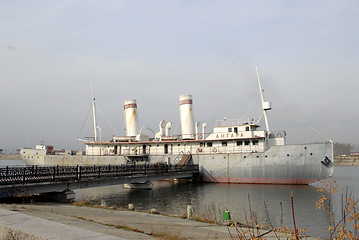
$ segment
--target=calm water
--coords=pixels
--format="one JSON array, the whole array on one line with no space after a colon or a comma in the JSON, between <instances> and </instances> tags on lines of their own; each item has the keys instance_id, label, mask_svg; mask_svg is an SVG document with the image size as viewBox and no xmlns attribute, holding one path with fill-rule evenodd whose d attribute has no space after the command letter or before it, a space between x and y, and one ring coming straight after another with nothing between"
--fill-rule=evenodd
<instances>
[{"instance_id":1,"label":"calm water","mask_svg":"<svg viewBox=\"0 0 359 240\"><path fill-rule=\"evenodd\" d=\"M310 236L318 236L323 238L328 237L327 228L328 230L329 219L326 213L322 210L317 210L315 203L319 198L321 194L316 191L319 184L299 186L293 185L269 185L247 184L221 184L199 183L177 183L160 181L162 182L154 182L154 190L134 190L124 189L123 186L114 186L80 190L76 191L77 196L77 200L85 200L98 205L103 198L109 205L126 208L129 203L133 203L137 209L149 211L152 208L156 208L162 213L177 215L185 213L188 204L192 204L198 214L202 214L207 211L206 206L215 206L218 213L218 218L221 218L219 209L222 210L230 210L232 219L245 223L245 217L249 212L249 200L252 209L262 224L269 224L270 222L275 226L287 226L292 227L291 199L290 197L292 190L294 194L294 206L297 226L301 228L307 228ZM359 167L342 167L336 167L334 177L338 183L338 192L332 202L332 210L339 214L341 207L341 192L345 190L346 186L353 191L357 198L359 195Z\"/></svg>"},{"instance_id":2,"label":"calm water","mask_svg":"<svg viewBox=\"0 0 359 240\"><path fill-rule=\"evenodd\" d=\"M126 208L129 203L133 203L137 209L149 211L152 208L156 208L162 213L177 215L185 213L188 204L192 204L197 214L202 214L207 211L206 206L215 206L218 218L220 218L220 211L230 210L232 219L245 223L245 217L249 212L249 201L253 210L261 224L269 224L270 221L274 226L287 226L292 227L292 218L290 198L292 190L294 194L294 205L297 227L310 229L307 234L324 238L328 236L327 231L329 219L326 213L321 210L316 210L315 202L319 199L320 193L316 192L318 184L300 186L282 185L233 184L185 183L178 183L162 181L159 182L153 182L154 186L154 190L134 190L124 189L122 185L95 188L79 190L75 190L77 201L86 200L93 204L99 204L103 198L109 205L115 205L118 207ZM341 205L341 194L347 187L354 192L357 199L359 195L359 167L345 167L341 166L335 168L335 173L334 177L337 181L338 185L338 192L333 200L331 208L336 213L340 213ZM23 161L9 161L1 160L0 165L6 165L19 166L23 165Z\"/></svg>"}]
</instances>

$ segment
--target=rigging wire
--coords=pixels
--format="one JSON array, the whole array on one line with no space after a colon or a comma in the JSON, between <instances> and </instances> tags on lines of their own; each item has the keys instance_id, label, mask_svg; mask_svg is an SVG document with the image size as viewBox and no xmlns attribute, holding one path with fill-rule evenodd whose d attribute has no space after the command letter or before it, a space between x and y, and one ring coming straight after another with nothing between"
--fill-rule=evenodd
<instances>
[{"instance_id":1,"label":"rigging wire","mask_svg":"<svg viewBox=\"0 0 359 240\"><path fill-rule=\"evenodd\" d=\"M242 118L245 118L249 116L249 111L252 109L256 109L252 106L257 105L258 105L258 98L259 100L258 95L259 97L260 93L256 93L258 94L254 97L253 96L253 100L252 100L250 105L248 105L247 109L242 116Z\"/></svg>"},{"instance_id":2,"label":"rigging wire","mask_svg":"<svg viewBox=\"0 0 359 240\"><path fill-rule=\"evenodd\" d=\"M79 133L78 134L77 138L79 138L81 133L82 133L82 131L85 125L86 127L88 122L88 121L91 109L92 109L92 104L89 109L85 120L81 128Z\"/></svg>"},{"instance_id":3,"label":"rigging wire","mask_svg":"<svg viewBox=\"0 0 359 240\"><path fill-rule=\"evenodd\" d=\"M333 141L330 139L325 135L317 129L311 126L308 121L303 118L299 116L298 117L296 113L296 118L304 124L309 128L315 132L315 133L324 138L328 141ZM265 93L264 93L266 96L279 105L284 109L289 112L294 113L292 112L297 113L294 111L289 111L287 110L291 108L289 108L284 104L282 103L278 100ZM302 116L304 115L302 114L301 114Z\"/></svg>"},{"instance_id":4,"label":"rigging wire","mask_svg":"<svg viewBox=\"0 0 359 240\"><path fill-rule=\"evenodd\" d=\"M118 133L113 126L106 116L104 114L99 106L97 106L97 108L99 111L102 117L104 117L105 121L106 119L107 125L108 123L116 135L120 135Z\"/></svg>"}]
</instances>

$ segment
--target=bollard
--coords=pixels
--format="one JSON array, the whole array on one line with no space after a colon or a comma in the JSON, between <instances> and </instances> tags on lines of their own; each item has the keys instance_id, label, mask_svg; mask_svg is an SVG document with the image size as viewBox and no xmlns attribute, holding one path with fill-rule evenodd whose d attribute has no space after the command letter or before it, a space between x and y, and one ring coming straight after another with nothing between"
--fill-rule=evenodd
<instances>
[{"instance_id":1,"label":"bollard","mask_svg":"<svg viewBox=\"0 0 359 240\"><path fill-rule=\"evenodd\" d=\"M152 208L150 211L151 214L159 214L159 212L156 208Z\"/></svg>"},{"instance_id":2,"label":"bollard","mask_svg":"<svg viewBox=\"0 0 359 240\"><path fill-rule=\"evenodd\" d=\"M192 205L188 205L187 208L187 218L188 220L192 220L194 215L194 210Z\"/></svg>"},{"instance_id":3,"label":"bollard","mask_svg":"<svg viewBox=\"0 0 359 240\"><path fill-rule=\"evenodd\" d=\"M128 205L128 209L133 211L135 208L134 209L134 204L130 203Z\"/></svg>"}]
</instances>

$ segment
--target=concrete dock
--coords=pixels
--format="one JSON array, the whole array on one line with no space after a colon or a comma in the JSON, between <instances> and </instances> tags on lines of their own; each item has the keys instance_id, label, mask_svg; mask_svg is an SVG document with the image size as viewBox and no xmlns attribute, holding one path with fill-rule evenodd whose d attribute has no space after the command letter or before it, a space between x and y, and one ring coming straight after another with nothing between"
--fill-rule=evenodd
<instances>
[{"instance_id":1,"label":"concrete dock","mask_svg":"<svg viewBox=\"0 0 359 240\"><path fill-rule=\"evenodd\" d=\"M13 233L20 233L28 237L18 239L108 239L169 239L170 236L173 239L233 239L230 237L238 238L235 227L220 226L215 224L200 222L174 217L152 214L141 212L117 210L103 208L85 207L76 206L68 204L36 204L32 205L22 204L18 205L10 204L2 204L0 210L0 223L1 237ZM267 239L278 239L272 231L264 236ZM258 232L255 229L255 234L260 235L267 232L267 230L262 230ZM287 236L282 236L281 239L287 239ZM249 229L242 229L246 231Z\"/></svg>"}]
</instances>

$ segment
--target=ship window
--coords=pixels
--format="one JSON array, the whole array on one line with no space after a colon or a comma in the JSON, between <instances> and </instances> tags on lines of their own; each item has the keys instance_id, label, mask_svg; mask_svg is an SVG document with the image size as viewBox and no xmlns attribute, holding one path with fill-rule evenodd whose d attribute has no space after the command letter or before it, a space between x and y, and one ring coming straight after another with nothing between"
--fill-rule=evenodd
<instances>
[{"instance_id":1,"label":"ship window","mask_svg":"<svg viewBox=\"0 0 359 240\"><path fill-rule=\"evenodd\" d=\"M234 127L234 132L237 133L238 133L238 128L236 127Z\"/></svg>"},{"instance_id":2,"label":"ship window","mask_svg":"<svg viewBox=\"0 0 359 240\"><path fill-rule=\"evenodd\" d=\"M177 145L180 146L180 144Z\"/></svg>"},{"instance_id":3,"label":"ship window","mask_svg":"<svg viewBox=\"0 0 359 240\"><path fill-rule=\"evenodd\" d=\"M244 141L245 145L250 145L250 141L249 140L245 140L247 141Z\"/></svg>"},{"instance_id":4,"label":"ship window","mask_svg":"<svg viewBox=\"0 0 359 240\"><path fill-rule=\"evenodd\" d=\"M164 153L167 154L168 154L168 145L166 143L164 146Z\"/></svg>"},{"instance_id":5,"label":"ship window","mask_svg":"<svg viewBox=\"0 0 359 240\"><path fill-rule=\"evenodd\" d=\"M200 144L201 149L204 145L204 143L200 143Z\"/></svg>"},{"instance_id":6,"label":"ship window","mask_svg":"<svg viewBox=\"0 0 359 240\"><path fill-rule=\"evenodd\" d=\"M228 132L232 132L232 128L228 128Z\"/></svg>"},{"instance_id":7,"label":"ship window","mask_svg":"<svg viewBox=\"0 0 359 240\"><path fill-rule=\"evenodd\" d=\"M222 141L222 146L227 146L227 142L226 141Z\"/></svg>"},{"instance_id":8,"label":"ship window","mask_svg":"<svg viewBox=\"0 0 359 240\"><path fill-rule=\"evenodd\" d=\"M114 146L114 150L113 148L114 154L117 154L117 150L118 146Z\"/></svg>"},{"instance_id":9,"label":"ship window","mask_svg":"<svg viewBox=\"0 0 359 240\"><path fill-rule=\"evenodd\" d=\"M289 157L289 154L286 155Z\"/></svg>"},{"instance_id":10,"label":"ship window","mask_svg":"<svg viewBox=\"0 0 359 240\"><path fill-rule=\"evenodd\" d=\"M207 147L212 147L212 142L207 142Z\"/></svg>"},{"instance_id":11,"label":"ship window","mask_svg":"<svg viewBox=\"0 0 359 240\"><path fill-rule=\"evenodd\" d=\"M142 154L146 154L146 145L143 145L143 150Z\"/></svg>"},{"instance_id":12,"label":"ship window","mask_svg":"<svg viewBox=\"0 0 359 240\"><path fill-rule=\"evenodd\" d=\"M254 145L258 145L258 140L253 140L252 143Z\"/></svg>"},{"instance_id":13,"label":"ship window","mask_svg":"<svg viewBox=\"0 0 359 240\"><path fill-rule=\"evenodd\" d=\"M243 145L243 141L237 141L237 146L242 146Z\"/></svg>"},{"instance_id":14,"label":"ship window","mask_svg":"<svg viewBox=\"0 0 359 240\"><path fill-rule=\"evenodd\" d=\"M250 129L248 125L245 129L246 131L250 131L248 130Z\"/></svg>"}]
</instances>

